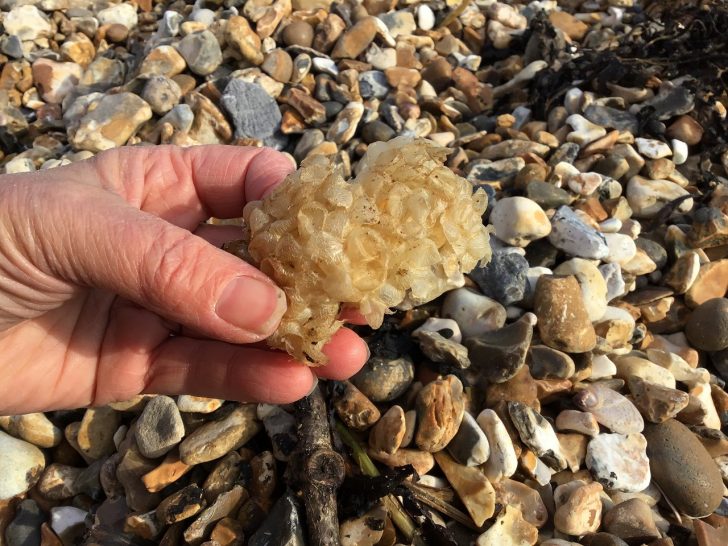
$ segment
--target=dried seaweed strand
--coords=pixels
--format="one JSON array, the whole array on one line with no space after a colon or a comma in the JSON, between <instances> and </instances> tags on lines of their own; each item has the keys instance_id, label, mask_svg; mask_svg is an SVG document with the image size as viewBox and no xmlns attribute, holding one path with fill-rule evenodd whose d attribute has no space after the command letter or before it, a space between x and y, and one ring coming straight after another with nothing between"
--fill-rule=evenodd
<instances>
[{"instance_id":1,"label":"dried seaweed strand","mask_svg":"<svg viewBox=\"0 0 728 546\"><path fill-rule=\"evenodd\" d=\"M471 517L431 493L425 488L413 483L405 482L404 484L410 491L415 498L424 504L450 517L465 526L475 531L482 531L482 529L475 525Z\"/></svg>"},{"instance_id":2,"label":"dried seaweed strand","mask_svg":"<svg viewBox=\"0 0 728 546\"><path fill-rule=\"evenodd\" d=\"M366 475L372 477L380 476L380 473L372 461L357 440L343 423L338 420L336 422L336 428L342 440L352 451L352 456L359 466L361 471ZM407 541L411 542L416 532L416 528L414 523L394 495L390 494L383 497L383 502L393 522L402 533Z\"/></svg>"}]
</instances>

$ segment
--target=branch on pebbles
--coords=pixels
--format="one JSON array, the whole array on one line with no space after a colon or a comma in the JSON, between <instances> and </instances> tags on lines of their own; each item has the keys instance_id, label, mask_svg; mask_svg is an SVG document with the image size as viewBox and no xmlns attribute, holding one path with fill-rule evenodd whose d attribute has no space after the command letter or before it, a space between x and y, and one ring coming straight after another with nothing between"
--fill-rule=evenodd
<instances>
[{"instance_id":1,"label":"branch on pebbles","mask_svg":"<svg viewBox=\"0 0 728 546\"><path fill-rule=\"evenodd\" d=\"M298 444L291 456L287 473L288 484L300 494L304 501L307 518L309 543L324 546L339 546L339 526L336 497L337 490L343 481L345 473L344 461L341 455L332 449L331 439L325 402L319 386L310 395L295 404L295 411L298 421Z\"/></svg>"}]
</instances>

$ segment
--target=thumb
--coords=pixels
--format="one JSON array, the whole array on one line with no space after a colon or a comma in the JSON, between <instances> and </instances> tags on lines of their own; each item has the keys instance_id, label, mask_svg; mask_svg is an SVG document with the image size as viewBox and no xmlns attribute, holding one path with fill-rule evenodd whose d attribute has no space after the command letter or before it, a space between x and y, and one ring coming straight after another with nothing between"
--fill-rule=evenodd
<instances>
[{"instance_id":1,"label":"thumb","mask_svg":"<svg viewBox=\"0 0 728 546\"><path fill-rule=\"evenodd\" d=\"M285 295L269 278L252 266L206 242L201 238L152 214L140 210L128 204L116 194L95 186L70 182L62 185L63 205L54 221L45 217L38 240L42 243L45 256L61 278L84 285L102 288L120 295L164 317L208 336L234 343L248 343L258 341L273 333L286 309ZM48 228L54 226L65 226L62 230ZM84 214L68 214L82 209Z\"/></svg>"}]
</instances>

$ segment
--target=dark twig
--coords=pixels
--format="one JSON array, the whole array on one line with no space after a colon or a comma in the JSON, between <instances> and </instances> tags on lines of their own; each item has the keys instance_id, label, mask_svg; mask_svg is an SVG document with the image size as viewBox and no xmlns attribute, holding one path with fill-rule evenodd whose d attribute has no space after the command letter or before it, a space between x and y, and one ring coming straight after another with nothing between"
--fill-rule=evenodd
<instances>
[{"instance_id":1,"label":"dark twig","mask_svg":"<svg viewBox=\"0 0 728 546\"><path fill-rule=\"evenodd\" d=\"M339 526L336 497L337 490L343 481L345 473L344 461L341 455L332 449L332 445L325 401L318 386L310 395L294 405L298 421L298 444L291 456L287 476L289 485L301 495L306 509L309 543L324 546L339 546Z\"/></svg>"}]
</instances>

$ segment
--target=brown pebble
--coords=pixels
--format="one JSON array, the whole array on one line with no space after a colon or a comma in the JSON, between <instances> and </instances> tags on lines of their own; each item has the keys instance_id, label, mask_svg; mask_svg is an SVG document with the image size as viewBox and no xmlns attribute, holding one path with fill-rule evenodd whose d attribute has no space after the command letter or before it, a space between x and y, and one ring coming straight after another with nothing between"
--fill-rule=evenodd
<instances>
[{"instance_id":1,"label":"brown pebble","mask_svg":"<svg viewBox=\"0 0 728 546\"><path fill-rule=\"evenodd\" d=\"M115 43L119 43L125 41L129 34L129 29L125 26L121 24L116 23L109 26L106 31L106 36L107 40Z\"/></svg>"},{"instance_id":2,"label":"brown pebble","mask_svg":"<svg viewBox=\"0 0 728 546\"><path fill-rule=\"evenodd\" d=\"M538 318L538 328L542 341L550 347L570 353L580 353L592 350L596 345L596 334L588 315L577 280L574 276L564 276L544 275L539 278L536 288L534 303L534 310Z\"/></svg>"},{"instance_id":3,"label":"brown pebble","mask_svg":"<svg viewBox=\"0 0 728 546\"><path fill-rule=\"evenodd\" d=\"M647 453L653 478L677 509L691 517L703 517L713 512L722 502L723 486L720 470L696 436L685 425L673 419L660 424L647 424L643 433L647 441Z\"/></svg>"},{"instance_id":4,"label":"brown pebble","mask_svg":"<svg viewBox=\"0 0 728 546\"><path fill-rule=\"evenodd\" d=\"M289 46L296 45L304 47L311 47L313 42L314 34L312 26L308 23L304 21L294 21L283 29L281 36L284 43Z\"/></svg>"},{"instance_id":5,"label":"brown pebble","mask_svg":"<svg viewBox=\"0 0 728 546\"><path fill-rule=\"evenodd\" d=\"M666 135L672 138L680 140L689 145L697 145L702 139L703 133L704 131L702 125L690 116L688 115L682 115L667 128Z\"/></svg>"},{"instance_id":6,"label":"brown pebble","mask_svg":"<svg viewBox=\"0 0 728 546\"><path fill-rule=\"evenodd\" d=\"M282 83L286 83L290 80L293 70L293 62L289 54L283 49L277 48L267 54L261 66L262 70L276 80Z\"/></svg>"}]
</instances>

